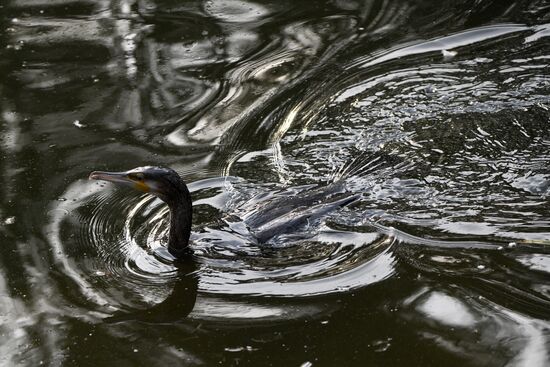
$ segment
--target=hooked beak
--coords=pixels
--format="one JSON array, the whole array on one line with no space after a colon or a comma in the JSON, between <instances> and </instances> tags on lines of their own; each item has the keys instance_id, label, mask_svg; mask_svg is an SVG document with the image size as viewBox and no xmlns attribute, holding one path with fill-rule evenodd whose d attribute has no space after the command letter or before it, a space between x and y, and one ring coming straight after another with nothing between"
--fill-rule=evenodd
<instances>
[{"instance_id":1,"label":"hooked beak","mask_svg":"<svg viewBox=\"0 0 550 367\"><path fill-rule=\"evenodd\" d=\"M140 191L149 192L150 188L145 182L133 179L129 176L127 172L115 172L93 171L89 176L89 180L101 180L129 186Z\"/></svg>"}]
</instances>

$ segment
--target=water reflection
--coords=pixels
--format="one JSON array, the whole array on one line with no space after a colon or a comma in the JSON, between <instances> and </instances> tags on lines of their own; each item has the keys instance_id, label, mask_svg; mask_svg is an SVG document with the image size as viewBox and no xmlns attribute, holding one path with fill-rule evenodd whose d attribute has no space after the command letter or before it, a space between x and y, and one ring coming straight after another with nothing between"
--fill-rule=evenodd
<instances>
[{"instance_id":1,"label":"water reflection","mask_svg":"<svg viewBox=\"0 0 550 367\"><path fill-rule=\"evenodd\" d=\"M187 259L188 261L177 263L177 276L175 277L173 289L167 298L161 302L149 308L143 310L126 312L117 312L105 320L107 322L119 322L131 320L135 320L143 322L162 323L175 322L183 319L188 316L195 306L199 280L197 271L199 266L194 259Z\"/></svg>"},{"instance_id":2,"label":"water reflection","mask_svg":"<svg viewBox=\"0 0 550 367\"><path fill-rule=\"evenodd\" d=\"M282 365L397 364L406 359L412 365L466 364L547 366L548 362L548 288L549 188L548 6L545 1L341 1L132 1L15 0L1 5L0 60L2 195L0 210L0 303L3 308L0 337L0 364L110 364L114 360L135 364ZM83 180L92 169L124 170L148 163L175 167L192 186L197 220L192 231L197 261L178 268L158 255L166 241L167 209L157 200ZM246 223L268 200L298 197L339 180L356 203L304 222L307 207L298 209L295 229L262 247ZM329 189L313 207L337 199Z\"/></svg>"},{"instance_id":3,"label":"water reflection","mask_svg":"<svg viewBox=\"0 0 550 367\"><path fill-rule=\"evenodd\" d=\"M419 312L425 315L426 319L421 325L417 325L419 336L427 342L434 343L456 355L469 355L465 358L472 363L492 363L496 360L500 363L513 366L517 366L530 364L540 366L548 364L548 356L545 344L544 322L525 317L521 314L497 305L482 297L471 297L455 296L427 289L423 289L404 302L406 318L411 321L415 320L415 313ZM454 338L450 338L445 335L448 328L455 330ZM493 355L489 358L485 350L492 349ZM467 300L467 304L460 301L458 297Z\"/></svg>"}]
</instances>

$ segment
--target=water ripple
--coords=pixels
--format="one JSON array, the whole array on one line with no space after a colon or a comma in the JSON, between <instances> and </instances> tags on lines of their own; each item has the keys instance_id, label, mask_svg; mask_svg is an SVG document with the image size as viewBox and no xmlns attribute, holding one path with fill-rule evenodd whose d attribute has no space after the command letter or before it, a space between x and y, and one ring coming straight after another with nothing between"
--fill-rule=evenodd
<instances>
[{"instance_id":1,"label":"water ripple","mask_svg":"<svg viewBox=\"0 0 550 367\"><path fill-rule=\"evenodd\" d=\"M225 193L223 188L228 187L226 179L193 182L190 187L196 197L195 206L199 218L213 218L195 225L192 240L197 264L196 275L200 280L198 285L199 299L206 297L236 295L261 298L269 296L288 297L292 298L346 292L379 282L391 276L394 271L393 240L372 230L364 229L359 232L345 231L326 228L314 236L302 239L295 233L288 237L281 237L275 247L258 244L246 226L234 215L258 204L248 193L248 198L239 196L247 192L246 186ZM92 183L84 185L75 182L74 188L64 194L65 201L57 202L52 211L50 229L52 238L57 238L58 258L63 262L67 272L77 281L90 299L100 300L98 306L108 306L115 309L134 309L148 305L154 305L170 297L171 288L179 281L182 272L164 255L168 226L168 212L166 206L156 199L131 195L123 190L104 190L102 184ZM220 221L219 202L231 202L239 206L232 208L224 208L226 220ZM201 305L194 311L200 316ZM209 315L218 319L223 315Z\"/></svg>"},{"instance_id":2,"label":"water ripple","mask_svg":"<svg viewBox=\"0 0 550 367\"><path fill-rule=\"evenodd\" d=\"M547 365L550 289L548 285L550 162L549 110L549 8L545 1L424 2L335 0L326 2L192 1L134 1L14 0L2 8L0 43L2 145L5 167L0 228L3 242L0 269L0 302L7 311L2 317L0 363L62 364L73 363L106 364L115 356L137 364L262 364L268 356L277 365L331 365L355 362L428 364ZM159 200L83 179L91 169L130 168L148 163L174 166L190 183L194 198L193 261L175 265L165 250L169 211ZM355 203L310 220L262 244L250 224L267 200L294 198L338 181ZM314 211L334 198L327 189L321 199L303 206ZM282 225L287 216L261 223Z\"/></svg>"}]
</instances>

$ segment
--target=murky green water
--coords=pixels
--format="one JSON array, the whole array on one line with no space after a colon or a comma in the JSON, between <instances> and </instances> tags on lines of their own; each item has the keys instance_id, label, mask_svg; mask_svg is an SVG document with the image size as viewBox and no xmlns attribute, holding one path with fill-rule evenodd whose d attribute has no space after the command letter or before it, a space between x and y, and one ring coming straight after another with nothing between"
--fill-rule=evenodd
<instances>
[{"instance_id":1,"label":"murky green water","mask_svg":"<svg viewBox=\"0 0 550 367\"><path fill-rule=\"evenodd\" d=\"M549 1L363 1L357 0L297 1L9 0L0 5L1 185L0 230L0 365L133 366L200 365L255 366L545 366L550 364L550 9ZM155 254L166 242L168 211L160 201L109 184L86 180L90 170L122 170L146 164L171 166L187 180L195 202L193 244L196 260L178 268ZM257 242L245 227L266 204L277 219L277 208L321 192L306 208L324 204L343 191L361 198L345 208L326 213L264 242Z\"/></svg>"}]
</instances>

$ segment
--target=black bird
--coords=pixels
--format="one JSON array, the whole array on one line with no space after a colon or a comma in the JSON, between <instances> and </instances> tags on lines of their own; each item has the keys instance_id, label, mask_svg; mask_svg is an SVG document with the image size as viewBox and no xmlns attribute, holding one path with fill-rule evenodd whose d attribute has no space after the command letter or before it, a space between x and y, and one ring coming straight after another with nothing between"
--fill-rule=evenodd
<instances>
[{"instance_id":1,"label":"black bird","mask_svg":"<svg viewBox=\"0 0 550 367\"><path fill-rule=\"evenodd\" d=\"M360 195L353 195L346 191L342 182L337 182L312 190L292 190L275 194L269 199L260 202L254 210L245 218L244 222L256 239L260 242L266 242L273 237L293 231L297 228L306 224L339 207L344 206L358 199ZM180 259L193 253L189 247L192 219L192 200L188 188L177 172L169 168L147 166L137 168L124 172L107 172L95 171L90 174L90 179L107 181L128 186L133 188L156 196L166 203L170 210L170 225L168 245L168 250L175 258Z\"/></svg>"},{"instance_id":2,"label":"black bird","mask_svg":"<svg viewBox=\"0 0 550 367\"><path fill-rule=\"evenodd\" d=\"M192 253L188 246L191 232L192 218L192 200L188 189L181 177L173 170L168 168L145 166L147 167L140 167L124 172L109 172L95 171L90 174L89 179L109 181L118 184L122 184L158 197L168 205L170 212L170 225L168 247L168 251L176 258L181 258Z\"/></svg>"}]
</instances>

